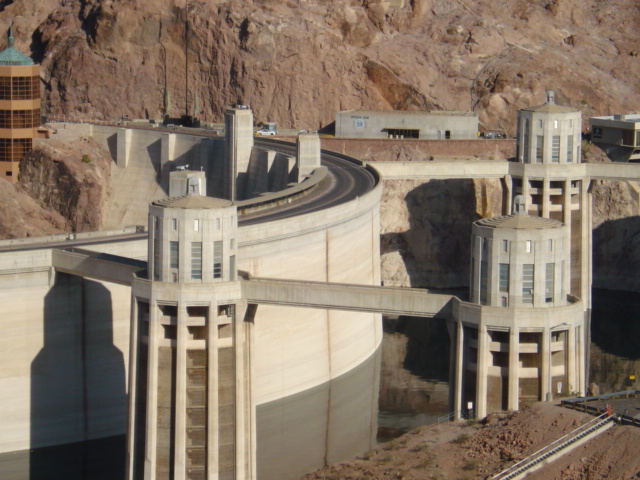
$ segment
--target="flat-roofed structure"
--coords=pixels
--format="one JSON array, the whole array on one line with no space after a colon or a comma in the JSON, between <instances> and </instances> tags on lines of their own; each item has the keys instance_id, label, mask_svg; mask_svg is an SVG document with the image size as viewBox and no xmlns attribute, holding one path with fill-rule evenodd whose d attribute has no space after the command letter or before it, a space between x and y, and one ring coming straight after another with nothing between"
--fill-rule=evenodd
<instances>
[{"instance_id":1,"label":"flat-roofed structure","mask_svg":"<svg viewBox=\"0 0 640 480\"><path fill-rule=\"evenodd\" d=\"M591 117L588 121L591 128L591 138L592 142L600 147L612 161L619 162L640 162L640 114L618 114L609 116Z\"/></svg>"},{"instance_id":2,"label":"flat-roofed structure","mask_svg":"<svg viewBox=\"0 0 640 480\"><path fill-rule=\"evenodd\" d=\"M37 135L37 127L41 124L40 97L40 66L35 64L30 58L19 51L14 46L14 38L10 27L8 43L8 47L0 53L0 177L13 183L17 182L20 161L33 147L33 140Z\"/></svg>"},{"instance_id":3,"label":"flat-roofed structure","mask_svg":"<svg viewBox=\"0 0 640 480\"><path fill-rule=\"evenodd\" d=\"M477 139L478 127L478 115L472 112L426 111L398 111L394 110L384 111L351 110L336 113L335 136L341 138L380 138L423 139Z\"/></svg>"}]
</instances>

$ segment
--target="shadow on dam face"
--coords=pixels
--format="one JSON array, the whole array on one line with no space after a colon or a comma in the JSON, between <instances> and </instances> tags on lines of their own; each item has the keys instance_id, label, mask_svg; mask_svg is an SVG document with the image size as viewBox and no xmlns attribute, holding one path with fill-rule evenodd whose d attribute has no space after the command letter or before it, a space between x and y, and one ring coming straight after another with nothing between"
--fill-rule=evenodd
<instances>
[{"instance_id":1,"label":"shadow on dam face","mask_svg":"<svg viewBox=\"0 0 640 480\"><path fill-rule=\"evenodd\" d=\"M262 480L293 480L326 465L341 461L376 447L378 405L381 353L380 347L373 356L353 370L325 384L289 397L257 406L257 479Z\"/></svg>"},{"instance_id":2,"label":"shadow on dam face","mask_svg":"<svg viewBox=\"0 0 640 480\"><path fill-rule=\"evenodd\" d=\"M44 345L31 364L31 429L28 477L14 476L31 480L60 480L103 479L116 480L124 476L125 433L127 420L127 400L125 386L125 367L123 354L113 343L113 318L110 291L101 284L78 277L57 273L54 284L46 296L44 306ZM122 472L121 477L112 475L115 471ZM110 437L93 443L89 440Z\"/></svg>"}]
</instances>

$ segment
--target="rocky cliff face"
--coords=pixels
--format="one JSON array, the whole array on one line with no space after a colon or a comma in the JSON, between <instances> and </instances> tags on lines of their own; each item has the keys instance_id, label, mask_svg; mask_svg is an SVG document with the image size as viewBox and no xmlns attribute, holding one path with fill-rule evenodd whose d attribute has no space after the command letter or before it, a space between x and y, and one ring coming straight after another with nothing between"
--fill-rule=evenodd
<instances>
[{"instance_id":1,"label":"rocky cliff face","mask_svg":"<svg viewBox=\"0 0 640 480\"><path fill-rule=\"evenodd\" d=\"M67 224L66 219L59 213L45 207L15 186L4 179L0 179L0 199L2 199L2 215L0 215L0 239L26 238L44 236L64 232Z\"/></svg>"},{"instance_id":2,"label":"rocky cliff face","mask_svg":"<svg viewBox=\"0 0 640 480\"><path fill-rule=\"evenodd\" d=\"M3 216L4 225L0 225L0 238L15 238L31 236L41 236L55 233L93 231L99 230L103 227L107 207L109 176L111 159L105 151L90 138L84 138L71 142L64 142L54 139L39 143L21 162L19 180L15 186L3 181L0 187L0 196L7 200L10 215Z\"/></svg>"},{"instance_id":3,"label":"rocky cliff face","mask_svg":"<svg viewBox=\"0 0 640 480\"><path fill-rule=\"evenodd\" d=\"M93 139L85 137L72 142L66 142L51 140L42 143L21 161L20 182L22 189L41 202L62 215L67 219L67 229L72 232L95 231L101 229L106 218L111 158Z\"/></svg>"},{"instance_id":4,"label":"rocky cliff face","mask_svg":"<svg viewBox=\"0 0 640 480\"><path fill-rule=\"evenodd\" d=\"M204 120L221 121L225 106L239 102L251 105L258 121L271 120L285 126L320 128L333 121L335 111L353 108L476 110L484 127L514 132L517 108L543 103L545 89L555 89L558 102L582 109L584 119L599 113L639 111L640 37L640 6L632 0L473 0L469 1L407 0L402 8L390 8L387 2L352 0L290 0L279 2L260 0L190 0L187 85L185 89L185 0L26 0L15 2L4 0L0 2L0 30L14 17L17 46L42 64L45 102L51 114L113 119L125 113L137 117L161 118L165 88L172 94L171 116L184 114L186 89L191 111L197 97Z\"/></svg>"},{"instance_id":5,"label":"rocky cliff face","mask_svg":"<svg viewBox=\"0 0 640 480\"><path fill-rule=\"evenodd\" d=\"M381 239L382 277L385 285L448 289L468 286L471 228L472 222L478 219L502 214L502 188L499 180L491 179L475 180L444 180L430 181L398 180L386 181L381 206Z\"/></svg>"}]
</instances>

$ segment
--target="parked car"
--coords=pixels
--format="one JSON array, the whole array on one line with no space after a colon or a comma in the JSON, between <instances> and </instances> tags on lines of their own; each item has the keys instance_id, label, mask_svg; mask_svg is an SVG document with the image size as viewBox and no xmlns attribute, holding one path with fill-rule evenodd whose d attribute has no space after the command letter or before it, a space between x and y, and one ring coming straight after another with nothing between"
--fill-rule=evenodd
<instances>
[{"instance_id":1,"label":"parked car","mask_svg":"<svg viewBox=\"0 0 640 480\"><path fill-rule=\"evenodd\" d=\"M264 136L269 136L276 135L276 132L265 129L259 129L255 134L255 135Z\"/></svg>"}]
</instances>

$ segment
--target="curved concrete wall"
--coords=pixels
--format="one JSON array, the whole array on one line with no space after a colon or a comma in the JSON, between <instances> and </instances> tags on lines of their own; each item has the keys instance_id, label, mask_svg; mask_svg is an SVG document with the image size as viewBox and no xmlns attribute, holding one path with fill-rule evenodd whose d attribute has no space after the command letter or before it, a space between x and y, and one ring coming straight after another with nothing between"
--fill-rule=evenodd
<instances>
[{"instance_id":1,"label":"curved concrete wall","mask_svg":"<svg viewBox=\"0 0 640 480\"><path fill-rule=\"evenodd\" d=\"M4 408L0 410L0 453L123 434L126 430L127 386L131 300L130 288L56 273L51 270L51 250L42 250L0 253L0 300L4 308L0 341L0 401ZM253 276L380 285L379 236L379 204L382 188L379 184L372 192L344 205L300 217L239 228L239 269L249 271ZM253 348L255 401L260 404L312 388L351 370L369 358L380 344L382 337L381 317L373 314L270 306L259 306L256 313ZM92 250L136 258L146 258L147 240L90 246Z\"/></svg>"},{"instance_id":2,"label":"curved concrete wall","mask_svg":"<svg viewBox=\"0 0 640 480\"><path fill-rule=\"evenodd\" d=\"M322 281L376 285L380 284L379 239L379 203L382 189L380 185L370 193L350 203L319 212L267 224L239 228L240 248L239 269L260 277ZM256 313L253 345L255 401L259 404L287 396L321 384L347 372L371 356L382 341L381 317L375 314L260 305Z\"/></svg>"}]
</instances>

